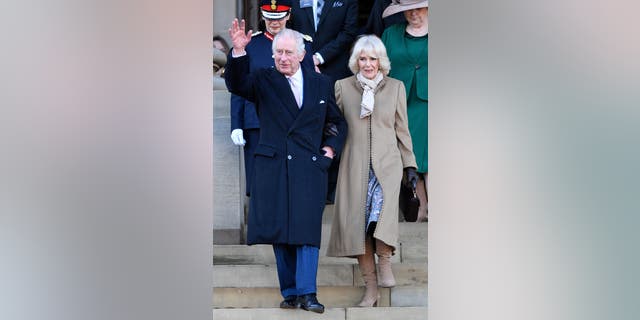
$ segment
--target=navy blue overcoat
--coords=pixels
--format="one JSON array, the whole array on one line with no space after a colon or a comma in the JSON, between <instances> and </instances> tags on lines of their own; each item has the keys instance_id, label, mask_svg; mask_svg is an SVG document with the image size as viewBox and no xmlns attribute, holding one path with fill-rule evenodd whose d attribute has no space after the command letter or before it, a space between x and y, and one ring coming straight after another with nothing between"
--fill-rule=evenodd
<instances>
[{"instance_id":1,"label":"navy blue overcoat","mask_svg":"<svg viewBox=\"0 0 640 320\"><path fill-rule=\"evenodd\" d=\"M255 151L254 176L251 192L247 239L247 244L284 244L320 246L321 238L322 215L325 204L327 185L327 170L333 160L323 155L322 146L332 146L337 156L342 149L347 135L347 124L335 102L334 89L329 78L302 66L303 80L303 108L298 108L286 78L274 68L265 68L250 73L248 55L232 59L230 55L226 68L225 77L230 91L255 103L261 126L259 143ZM337 136L324 137L323 132L326 122L333 122L337 127L339 132Z\"/></svg>"}]
</instances>

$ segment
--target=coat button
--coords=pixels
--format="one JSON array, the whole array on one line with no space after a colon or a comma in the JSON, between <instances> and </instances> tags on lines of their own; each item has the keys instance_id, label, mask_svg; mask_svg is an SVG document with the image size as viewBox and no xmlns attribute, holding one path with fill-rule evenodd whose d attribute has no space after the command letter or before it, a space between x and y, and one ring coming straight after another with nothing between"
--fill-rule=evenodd
<instances>
[{"instance_id":1,"label":"coat button","mask_svg":"<svg viewBox=\"0 0 640 320\"><path fill-rule=\"evenodd\" d=\"M312 160L315 161L317 160L316 156L312 156Z\"/></svg>"},{"instance_id":2,"label":"coat button","mask_svg":"<svg viewBox=\"0 0 640 320\"><path fill-rule=\"evenodd\" d=\"M289 154L287 157L288 160L291 160L292 158L291 154L290 156Z\"/></svg>"}]
</instances>

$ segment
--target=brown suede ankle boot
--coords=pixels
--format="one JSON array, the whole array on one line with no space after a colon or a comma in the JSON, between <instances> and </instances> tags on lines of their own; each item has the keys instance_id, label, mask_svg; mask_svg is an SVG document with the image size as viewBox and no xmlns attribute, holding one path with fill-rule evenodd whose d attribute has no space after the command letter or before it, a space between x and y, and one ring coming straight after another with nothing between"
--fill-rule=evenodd
<instances>
[{"instance_id":1,"label":"brown suede ankle boot","mask_svg":"<svg viewBox=\"0 0 640 320\"><path fill-rule=\"evenodd\" d=\"M382 241L376 239L376 253L378 256L378 277L379 275L378 284L382 287L388 288L393 287L397 284L396 283L392 270L391 265L392 247L388 245Z\"/></svg>"}]
</instances>

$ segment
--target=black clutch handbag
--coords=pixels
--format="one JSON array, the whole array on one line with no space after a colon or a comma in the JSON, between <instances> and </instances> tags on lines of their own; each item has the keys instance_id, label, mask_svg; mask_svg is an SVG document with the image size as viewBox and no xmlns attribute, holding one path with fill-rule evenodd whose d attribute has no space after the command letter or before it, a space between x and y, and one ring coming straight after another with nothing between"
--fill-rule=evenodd
<instances>
[{"instance_id":1,"label":"black clutch handbag","mask_svg":"<svg viewBox=\"0 0 640 320\"><path fill-rule=\"evenodd\" d=\"M403 214L405 221L410 222L416 222L417 220L420 203L419 199L417 196L415 188L408 188L402 183L400 188L399 203L399 207Z\"/></svg>"}]
</instances>

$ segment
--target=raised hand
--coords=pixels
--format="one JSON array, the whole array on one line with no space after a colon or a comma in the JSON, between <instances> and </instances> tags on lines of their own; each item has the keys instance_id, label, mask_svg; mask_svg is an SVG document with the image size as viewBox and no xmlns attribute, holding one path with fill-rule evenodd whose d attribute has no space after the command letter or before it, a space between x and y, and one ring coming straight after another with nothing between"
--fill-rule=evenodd
<instances>
[{"instance_id":1,"label":"raised hand","mask_svg":"<svg viewBox=\"0 0 640 320\"><path fill-rule=\"evenodd\" d=\"M229 29L229 35L232 41L233 48L234 54L242 54L246 45L251 41L252 29L245 33L245 21L243 18L239 23L237 18L235 18L232 23L232 25Z\"/></svg>"}]
</instances>

